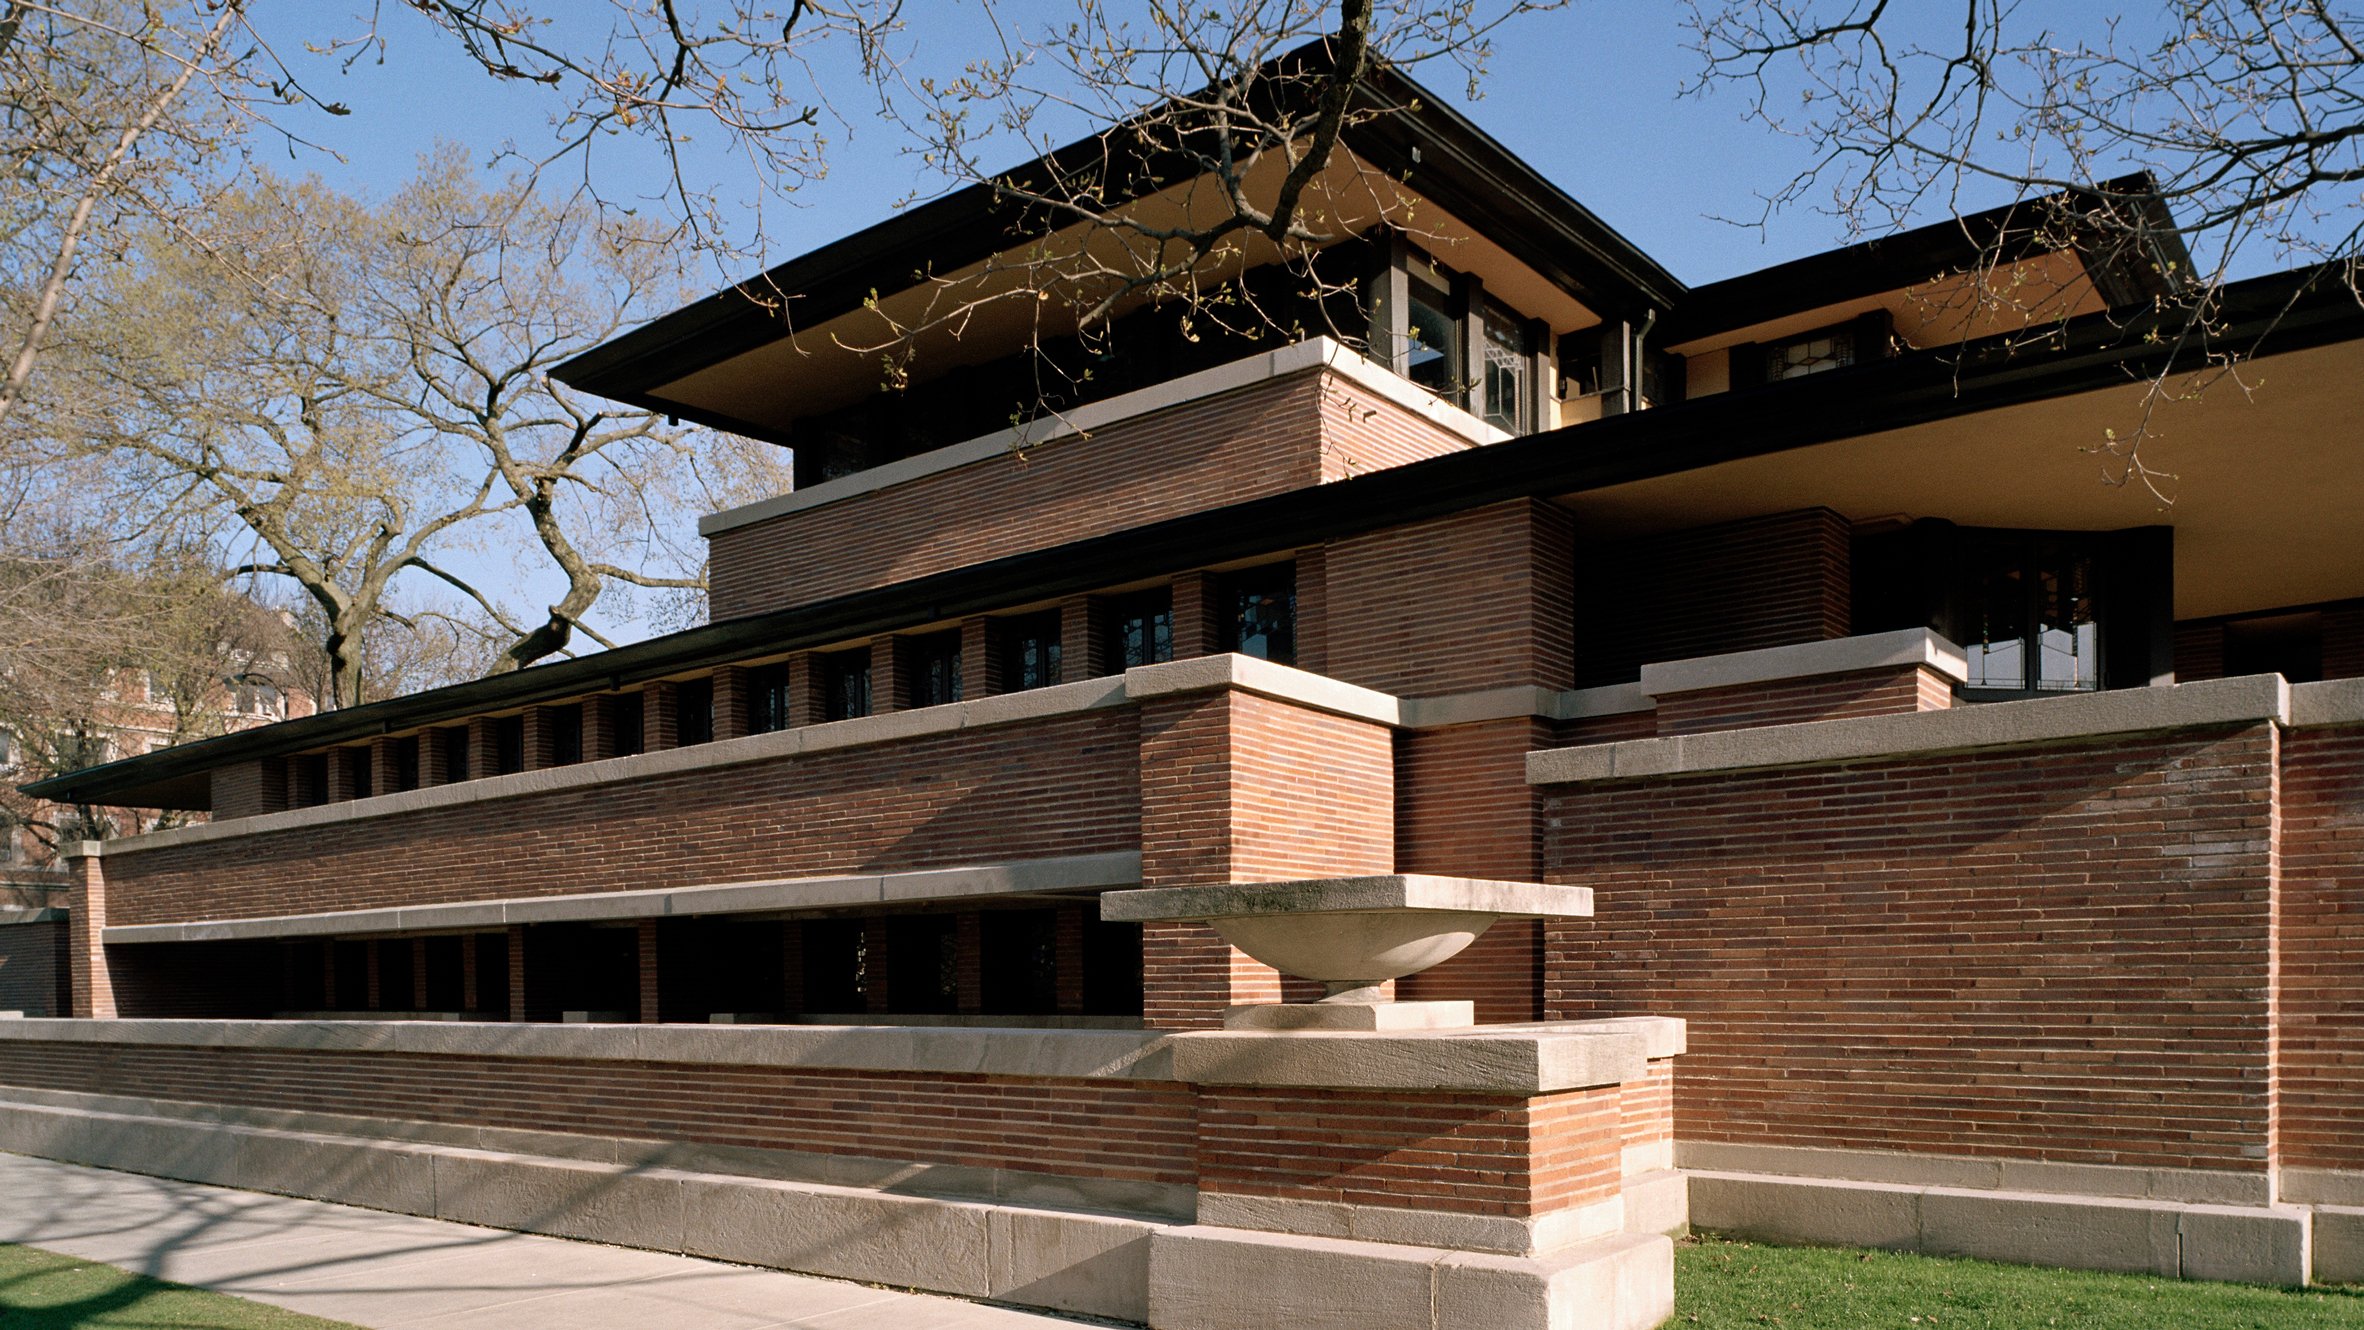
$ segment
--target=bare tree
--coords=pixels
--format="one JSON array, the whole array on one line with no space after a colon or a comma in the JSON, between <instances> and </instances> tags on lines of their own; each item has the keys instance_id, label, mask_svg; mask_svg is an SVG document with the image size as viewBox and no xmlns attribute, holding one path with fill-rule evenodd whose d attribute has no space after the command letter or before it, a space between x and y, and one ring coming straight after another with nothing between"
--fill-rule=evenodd
<instances>
[{"instance_id":1,"label":"bare tree","mask_svg":"<svg viewBox=\"0 0 2364 1330\"><path fill-rule=\"evenodd\" d=\"M591 615L610 587L685 588L703 585L698 553L681 538L687 514L738 490L782 485L770 446L675 427L647 412L595 409L546 376L547 368L678 297L663 253L513 179L488 191L448 153L374 209L316 183L265 179L218 199L199 250L150 232L86 299L88 335L62 344L58 401L35 416L54 461L102 453L121 464L110 473L125 520L214 519L236 573L285 583L309 602L327 662L325 702L349 707L373 695L367 639L381 624L492 638L495 669L512 669L569 649L577 633L606 644ZM520 610L511 573L540 565L555 572L561 592L539 611ZM469 573L470 563L502 570L499 586ZM449 591L442 606L426 596L430 583Z\"/></svg>"},{"instance_id":2,"label":"bare tree","mask_svg":"<svg viewBox=\"0 0 2364 1330\"><path fill-rule=\"evenodd\" d=\"M2175 348L2174 371L2153 379L2141 421L2094 444L2112 481L2143 483L2164 499L2168 477L2146 465L2141 451L2155 407L2236 373L2256 347L2219 336L2218 293L2228 277L2260 262L2313 265L2294 300L2310 286L2341 285L2358 295L2364 209L2364 12L2319 1L2188 0L2133 19L2012 0L1956 0L1950 7L1893 5L1889 0L1690 0L1704 68L1698 91L1736 90L1754 120L1806 143L1810 162L1765 199L1769 209L1822 200L1858 231L1880 232L1933 208L1956 216L1997 201L2023 203L2024 225L1976 238L1979 299L2006 308L2024 298L2010 276L2014 247L2031 236L2158 272L2167 295L2131 323L2138 335Z\"/></svg>"}]
</instances>

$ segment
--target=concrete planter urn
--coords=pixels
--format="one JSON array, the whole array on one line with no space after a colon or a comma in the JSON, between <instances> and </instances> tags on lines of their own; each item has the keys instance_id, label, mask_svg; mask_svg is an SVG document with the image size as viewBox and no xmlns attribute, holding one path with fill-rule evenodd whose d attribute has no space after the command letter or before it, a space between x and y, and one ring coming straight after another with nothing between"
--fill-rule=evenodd
<instances>
[{"instance_id":1,"label":"concrete planter urn","mask_svg":"<svg viewBox=\"0 0 2364 1330\"><path fill-rule=\"evenodd\" d=\"M1202 921L1247 955L1287 975L1322 982L1328 994L1315 1003L1237 1005L1225 1017L1231 1028L1364 1030L1447 1027L1473 1024L1470 1002L1391 1002L1382 993L1386 982L1425 970L1461 952L1500 917L1587 917L1593 912L1589 888L1419 875L1375 876L1114 891L1100 897L1103 919L1129 922Z\"/></svg>"}]
</instances>

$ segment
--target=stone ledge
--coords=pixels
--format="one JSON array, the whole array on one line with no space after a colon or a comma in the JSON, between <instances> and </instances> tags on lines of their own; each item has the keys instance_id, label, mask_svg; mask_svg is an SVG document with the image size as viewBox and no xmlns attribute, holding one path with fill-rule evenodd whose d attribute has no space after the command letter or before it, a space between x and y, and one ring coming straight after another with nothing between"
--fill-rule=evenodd
<instances>
[{"instance_id":1,"label":"stone ledge","mask_svg":"<svg viewBox=\"0 0 2364 1330\"><path fill-rule=\"evenodd\" d=\"M1133 885L1140 880L1140 856L1135 850L988 865L722 884L644 891L593 893L302 915L105 927L103 940L110 945L500 928L510 925L733 913L774 912L994 896L1076 892Z\"/></svg>"},{"instance_id":2,"label":"stone ledge","mask_svg":"<svg viewBox=\"0 0 2364 1330\"><path fill-rule=\"evenodd\" d=\"M1672 1242L1660 1235L1623 1235L1575 1245L1541 1257L1458 1252L1426 1247L1253 1231L1204 1225L1160 1228L1151 1237L1148 1286L1149 1320L1160 1330L1236 1330L1253 1325L1291 1330L1651 1330L1673 1314Z\"/></svg>"},{"instance_id":3,"label":"stone ledge","mask_svg":"<svg viewBox=\"0 0 2364 1330\"><path fill-rule=\"evenodd\" d=\"M1195 1214L1198 1224L1271 1233L1525 1256L1547 1254L1568 1246L1628 1231L1623 1195L1615 1195L1584 1205L1528 1217L1200 1191Z\"/></svg>"},{"instance_id":4,"label":"stone ledge","mask_svg":"<svg viewBox=\"0 0 2364 1330\"><path fill-rule=\"evenodd\" d=\"M1504 441L1510 436L1327 337L1317 337L1119 395L1049 417L946 446L860 472L702 517L697 528L705 536L841 501L1007 455L1018 449L1042 445L1294 374L1325 369L1476 445Z\"/></svg>"},{"instance_id":5,"label":"stone ledge","mask_svg":"<svg viewBox=\"0 0 2364 1330\"><path fill-rule=\"evenodd\" d=\"M2323 1206L2313 1209L2313 1277L2316 1282L2364 1284L2364 1208Z\"/></svg>"},{"instance_id":6,"label":"stone ledge","mask_svg":"<svg viewBox=\"0 0 2364 1330\"><path fill-rule=\"evenodd\" d=\"M1174 1079L1201 1085L1460 1092L1525 1098L1566 1090L1621 1084L1646 1075L1652 1037L1640 1029L1568 1024L1507 1027L1483 1026L1456 1031L1384 1033L1293 1032L1283 1035L1221 1031L1190 1032L1169 1037Z\"/></svg>"},{"instance_id":7,"label":"stone ledge","mask_svg":"<svg viewBox=\"0 0 2364 1330\"><path fill-rule=\"evenodd\" d=\"M1220 919L1275 914L1366 911L1434 911L1489 914L1515 918L1588 917L1592 912L1592 893L1588 888L1415 874L1385 874L1353 877L1120 890L1100 897L1102 919L1132 922Z\"/></svg>"},{"instance_id":8,"label":"stone ledge","mask_svg":"<svg viewBox=\"0 0 2364 1330\"><path fill-rule=\"evenodd\" d=\"M2060 1193L1966 1189L1696 1170L1688 1172L1690 1219L1697 1228L1768 1240L1844 1246L1864 1246L2028 1264L2276 1285L2304 1285L2310 1273L2310 1218L2306 1210L2281 1206L2235 1206L2064 1195Z\"/></svg>"},{"instance_id":9,"label":"stone ledge","mask_svg":"<svg viewBox=\"0 0 2364 1330\"><path fill-rule=\"evenodd\" d=\"M2265 1170L2249 1173L2220 1170L2162 1169L2068 1163L2013 1158L1681 1140L1675 1147L1678 1167L1705 1171L1789 1176L1902 1185L2057 1194L2069 1196L2262 1206L2274 1201L2275 1183Z\"/></svg>"},{"instance_id":10,"label":"stone ledge","mask_svg":"<svg viewBox=\"0 0 2364 1330\"><path fill-rule=\"evenodd\" d=\"M2364 724L2364 677L2296 684L2291 686L2290 725L2294 727L2313 727Z\"/></svg>"},{"instance_id":11,"label":"stone ledge","mask_svg":"<svg viewBox=\"0 0 2364 1330\"><path fill-rule=\"evenodd\" d=\"M1125 1217L891 1194L881 1191L431 1145L402 1144L12 1104L0 1117L0 1150L88 1165L449 1220L1121 1319L1145 1321L1149 1239L1163 1224Z\"/></svg>"},{"instance_id":12,"label":"stone ledge","mask_svg":"<svg viewBox=\"0 0 2364 1330\"><path fill-rule=\"evenodd\" d=\"M2354 1207L2364 1207L2364 1171L2284 1166L2278 1172L2279 1195L2282 1200L2293 1203Z\"/></svg>"},{"instance_id":13,"label":"stone ledge","mask_svg":"<svg viewBox=\"0 0 2364 1330\"><path fill-rule=\"evenodd\" d=\"M1958 683L1967 679L1967 660L1963 649L1925 627L1642 665L1640 672L1639 692L1658 699L1674 694L1801 678L1834 676L1878 669L1924 666Z\"/></svg>"},{"instance_id":14,"label":"stone ledge","mask_svg":"<svg viewBox=\"0 0 2364 1330\"><path fill-rule=\"evenodd\" d=\"M1124 697L1133 701L1177 694L1233 688L1312 709L1389 726L1401 723L1401 705L1395 696L1350 684L1319 674L1236 653L1220 653L1128 669L1122 677Z\"/></svg>"},{"instance_id":15,"label":"stone ledge","mask_svg":"<svg viewBox=\"0 0 2364 1330\"><path fill-rule=\"evenodd\" d=\"M1526 758L1529 784L1562 784L1879 759L2073 740L2109 735L2255 723L2288 724L2290 713L2289 686L2277 675L2257 675L2162 687L2132 689L1900 714L1830 720L1535 751Z\"/></svg>"},{"instance_id":16,"label":"stone ledge","mask_svg":"<svg viewBox=\"0 0 2364 1330\"><path fill-rule=\"evenodd\" d=\"M563 1025L490 1023L42 1018L11 1022L0 1041L211 1048L263 1048L606 1061L650 1061L698 1065L803 1067L896 1073L973 1074L1025 1079L1172 1080L1170 1036L1155 1032L834 1026Z\"/></svg>"}]
</instances>

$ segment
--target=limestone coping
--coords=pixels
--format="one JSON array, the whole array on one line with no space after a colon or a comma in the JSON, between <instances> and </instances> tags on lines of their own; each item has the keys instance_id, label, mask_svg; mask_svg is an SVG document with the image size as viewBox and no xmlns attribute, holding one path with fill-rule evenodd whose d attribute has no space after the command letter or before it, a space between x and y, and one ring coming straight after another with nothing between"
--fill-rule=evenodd
<instances>
[{"instance_id":1,"label":"limestone coping","mask_svg":"<svg viewBox=\"0 0 2364 1330\"><path fill-rule=\"evenodd\" d=\"M1510 917L1587 917L1593 912L1590 888L1413 874L1388 875L1156 888L1114 891L1099 897L1104 920L1130 922L1221 919L1263 915L1377 911L1482 914Z\"/></svg>"},{"instance_id":2,"label":"limestone coping","mask_svg":"<svg viewBox=\"0 0 2364 1330\"><path fill-rule=\"evenodd\" d=\"M1810 765L2075 740L2107 735L2255 723L2290 724L2292 688L2278 675L2256 675L2166 686L1626 741L1532 752L1526 758L1529 784L1565 784L1758 768Z\"/></svg>"},{"instance_id":3,"label":"limestone coping","mask_svg":"<svg viewBox=\"0 0 2364 1330\"><path fill-rule=\"evenodd\" d=\"M1324 368L1476 445L1502 442L1511 436L1328 337L1315 337L1036 420L835 479L705 516L699 521L699 534L707 536L798 511L823 506L1065 438L1080 436L1127 420L1294 374Z\"/></svg>"},{"instance_id":4,"label":"limestone coping","mask_svg":"<svg viewBox=\"0 0 2364 1330\"><path fill-rule=\"evenodd\" d=\"M1807 677L1837 675L1885 668L1926 667L1959 683L1968 677L1967 657L1962 648L1925 627L1648 664L1641 667L1638 691L1651 697Z\"/></svg>"},{"instance_id":5,"label":"limestone coping","mask_svg":"<svg viewBox=\"0 0 2364 1330\"><path fill-rule=\"evenodd\" d=\"M1152 1031L865 1026L627 1025L278 1020L38 1019L9 1022L0 1042L403 1053L429 1055L815 1068L880 1072L974 1074L1023 1078L1171 1080L1170 1035Z\"/></svg>"},{"instance_id":6,"label":"limestone coping","mask_svg":"<svg viewBox=\"0 0 2364 1330\"><path fill-rule=\"evenodd\" d=\"M1624 1083L1644 1077L1652 1057L1671 1045L1679 1052L1683 1021L1670 1017L1539 1024L1427 1032L1364 1033L1195 1031L1170 1038L1175 1079L1209 1085L1456 1092L1522 1097Z\"/></svg>"},{"instance_id":7,"label":"limestone coping","mask_svg":"<svg viewBox=\"0 0 2364 1330\"><path fill-rule=\"evenodd\" d=\"M2316 727L2364 723L2364 677L2292 685L2290 691L2290 725L2294 727Z\"/></svg>"},{"instance_id":8,"label":"limestone coping","mask_svg":"<svg viewBox=\"0 0 2364 1330\"><path fill-rule=\"evenodd\" d=\"M105 927L106 944L168 943L499 928L514 924L627 920L676 916L822 909L993 896L1078 892L1139 882L1141 856L1134 850L979 865L875 874L821 876L650 890L533 897L353 911Z\"/></svg>"}]
</instances>

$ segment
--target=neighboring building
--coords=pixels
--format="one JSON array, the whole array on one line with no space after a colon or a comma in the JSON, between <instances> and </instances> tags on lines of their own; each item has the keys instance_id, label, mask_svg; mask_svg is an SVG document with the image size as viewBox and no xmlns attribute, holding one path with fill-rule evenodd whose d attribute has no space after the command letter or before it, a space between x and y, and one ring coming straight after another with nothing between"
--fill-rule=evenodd
<instances>
[{"instance_id":1,"label":"neighboring building","mask_svg":"<svg viewBox=\"0 0 2364 1330\"><path fill-rule=\"evenodd\" d=\"M2218 344L2257 349L2247 380L2156 409L2150 461L2177 474L2175 506L2099 481L2091 445L2143 418L2158 270L2027 248L2015 269L2041 339L1979 315L1963 289L1972 218L1691 289L1431 97L1347 137L1370 202L1362 334L1261 349L1159 337L1156 313L1132 315L1090 391L1020 431L1017 345L927 345L908 392L878 393L871 345L917 271L958 275L1016 243L981 190L938 201L776 269L798 326L724 295L656 321L567 365L581 389L794 446L796 491L707 518L713 623L607 653L136 756L34 785L37 795L211 813L210 824L122 839L77 862L76 1014L233 1022L0 1033L0 1087L51 1103L232 1105L294 1130L775 1177L985 1203L977 1280L850 1236L741 1258L1124 1315L1141 1309L1140 1226L1322 1213L1358 1242L1382 1212L1539 1224L1590 1191L1566 1179L1507 1200L1469 1134L1540 1104L1345 1085L1221 1096L1156 1059L1282 985L1202 924L1103 924L1093 898L1109 888L1418 872L1590 885L1595 919L1496 927L1400 993L1474 1002L1484 1023L1683 1016L1690 1051L1622 1090L1627 1179L1664 1174L1699 1223L1795 1237L2270 1281L2364 1276L2364 783L2363 311L2339 284L2277 274L2224 291ZM276 1035L254 1021L298 1014L542 1022L986 1027L957 1039L613 1030ZM473 1218L714 1252L692 1237L486 1208ZM1022 1226L1090 1212L1107 1245ZM1682 1222L1679 1204L1625 1211L1633 1231ZM423 1205L391 1180L364 1204ZM1413 203L1418 237L1379 222Z\"/></svg>"}]
</instances>

